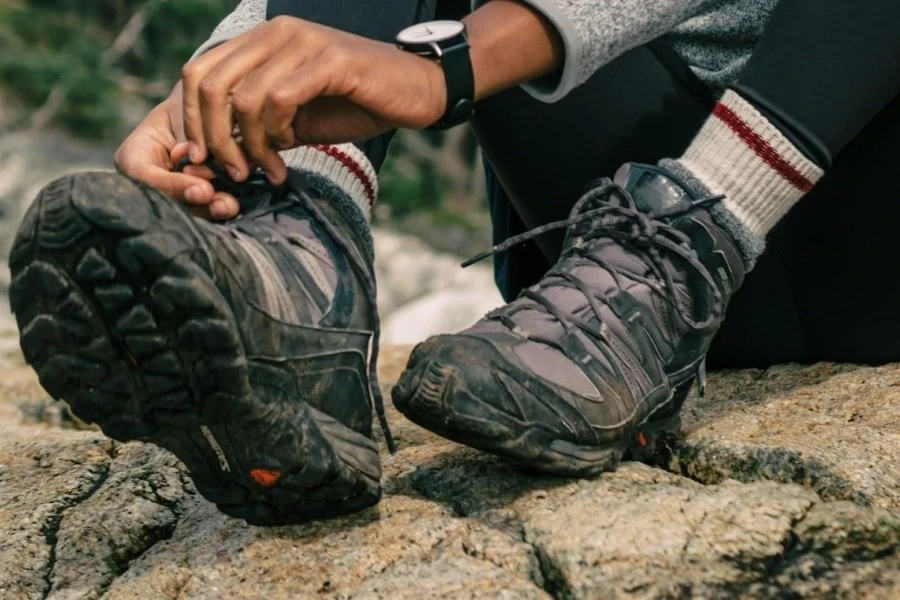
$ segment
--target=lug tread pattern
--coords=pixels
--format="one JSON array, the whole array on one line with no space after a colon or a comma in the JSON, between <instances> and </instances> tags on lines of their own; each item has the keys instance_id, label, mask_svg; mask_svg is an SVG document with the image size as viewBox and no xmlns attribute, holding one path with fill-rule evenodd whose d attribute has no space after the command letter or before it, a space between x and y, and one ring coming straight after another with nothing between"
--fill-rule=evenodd
<instances>
[{"instance_id":1,"label":"lug tread pattern","mask_svg":"<svg viewBox=\"0 0 900 600\"><path fill-rule=\"evenodd\" d=\"M106 435L121 441L147 440L171 451L186 464L200 492L227 514L260 525L286 524L365 508L380 499L380 470L375 443L341 425L318 413L297 399L296 390L267 386L265 399L251 386L242 342L230 308L205 269L206 255L194 262L190 249L201 246L184 212L170 200L119 175L98 173L71 176L47 186L30 209L16 240L10 295L20 329L21 348L47 391L55 398L67 401L78 418L99 424ZM253 467L274 468L284 473L277 485L263 489L246 476ZM217 448L201 433L201 425L215 437Z\"/></svg>"}]
</instances>

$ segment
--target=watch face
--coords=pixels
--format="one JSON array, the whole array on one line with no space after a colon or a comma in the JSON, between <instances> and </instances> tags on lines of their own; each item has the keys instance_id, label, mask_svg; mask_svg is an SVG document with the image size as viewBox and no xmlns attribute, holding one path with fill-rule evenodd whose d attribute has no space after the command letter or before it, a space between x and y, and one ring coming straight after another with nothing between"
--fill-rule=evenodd
<instances>
[{"instance_id":1,"label":"watch face","mask_svg":"<svg viewBox=\"0 0 900 600\"><path fill-rule=\"evenodd\" d=\"M397 41L403 44L413 45L418 44L436 43L451 39L461 34L465 29L464 24L458 21L444 20L426 22L415 25L401 31L397 37Z\"/></svg>"}]
</instances>

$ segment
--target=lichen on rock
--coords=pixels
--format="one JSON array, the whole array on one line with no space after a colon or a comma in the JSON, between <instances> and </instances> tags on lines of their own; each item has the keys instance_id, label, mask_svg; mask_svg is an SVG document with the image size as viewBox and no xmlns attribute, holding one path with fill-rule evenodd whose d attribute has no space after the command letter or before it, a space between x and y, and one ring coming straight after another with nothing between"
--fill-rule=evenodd
<instances>
[{"instance_id":1,"label":"lichen on rock","mask_svg":"<svg viewBox=\"0 0 900 600\"><path fill-rule=\"evenodd\" d=\"M713 374L707 397L688 400L685 437L670 443L658 466L626 462L615 472L582 481L533 475L517 465L445 441L415 427L392 410L390 416L402 450L384 459L385 497L378 507L336 519L273 529L254 528L223 516L198 496L180 464L167 453L149 445L112 443L95 432L56 429L43 424L18 424L14 432L0 428L0 598L334 598L399 599L442 598L781 598L785 597L900 598L900 400L900 367L786 366L767 370ZM19 371L16 385L0 386L0 409L8 410L30 394L40 397L36 381ZM387 348L382 361L382 382L388 387L404 365L408 349Z\"/></svg>"}]
</instances>

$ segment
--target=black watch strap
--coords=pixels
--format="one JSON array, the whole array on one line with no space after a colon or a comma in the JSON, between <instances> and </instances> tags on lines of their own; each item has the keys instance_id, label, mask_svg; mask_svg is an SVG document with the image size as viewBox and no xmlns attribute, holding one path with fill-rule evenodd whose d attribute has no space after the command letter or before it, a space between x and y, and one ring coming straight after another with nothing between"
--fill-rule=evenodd
<instances>
[{"instance_id":1,"label":"black watch strap","mask_svg":"<svg viewBox=\"0 0 900 600\"><path fill-rule=\"evenodd\" d=\"M428 129L443 130L457 126L469 120L474 112L474 98L475 86L468 41L463 35L441 48L443 52L439 58L445 77L447 93L447 108L443 117Z\"/></svg>"}]
</instances>

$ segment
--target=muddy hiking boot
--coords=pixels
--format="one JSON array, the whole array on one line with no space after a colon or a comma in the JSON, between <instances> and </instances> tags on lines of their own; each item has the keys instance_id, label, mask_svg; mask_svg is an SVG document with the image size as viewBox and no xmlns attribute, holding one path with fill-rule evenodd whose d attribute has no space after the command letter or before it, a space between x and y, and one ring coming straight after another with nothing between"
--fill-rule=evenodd
<instances>
[{"instance_id":1,"label":"muddy hiking boot","mask_svg":"<svg viewBox=\"0 0 900 600\"><path fill-rule=\"evenodd\" d=\"M59 179L45 188L25 215L11 254L11 301L20 330L22 351L52 397L68 401L75 416L98 425L112 439L148 441L170 450L185 463L200 493L225 513L259 525L284 524L356 510L376 503L380 497L381 460L372 430L373 405L384 416L369 343L377 353L378 326L370 245L331 204L306 187L304 176L292 171L287 184L275 187L256 177L246 184L229 184L242 205L242 217L222 224L191 217L176 201L142 184L113 173L85 173Z\"/></svg>"},{"instance_id":2,"label":"muddy hiking boot","mask_svg":"<svg viewBox=\"0 0 900 600\"><path fill-rule=\"evenodd\" d=\"M704 357L722 320L727 301L742 282L746 271L733 239L710 219L708 208L720 199L693 198L668 174L655 166L625 165L613 181L604 180L577 202L568 221L548 225L510 240L468 262L475 261L550 230L569 228L560 260L537 285L525 290L516 301L496 310L460 334L435 337L417 346L392 397L397 408L414 422L454 441L512 458L544 472L585 476L614 468L623 457L649 458L661 433L679 430L679 409L698 374L703 385Z\"/></svg>"}]
</instances>

